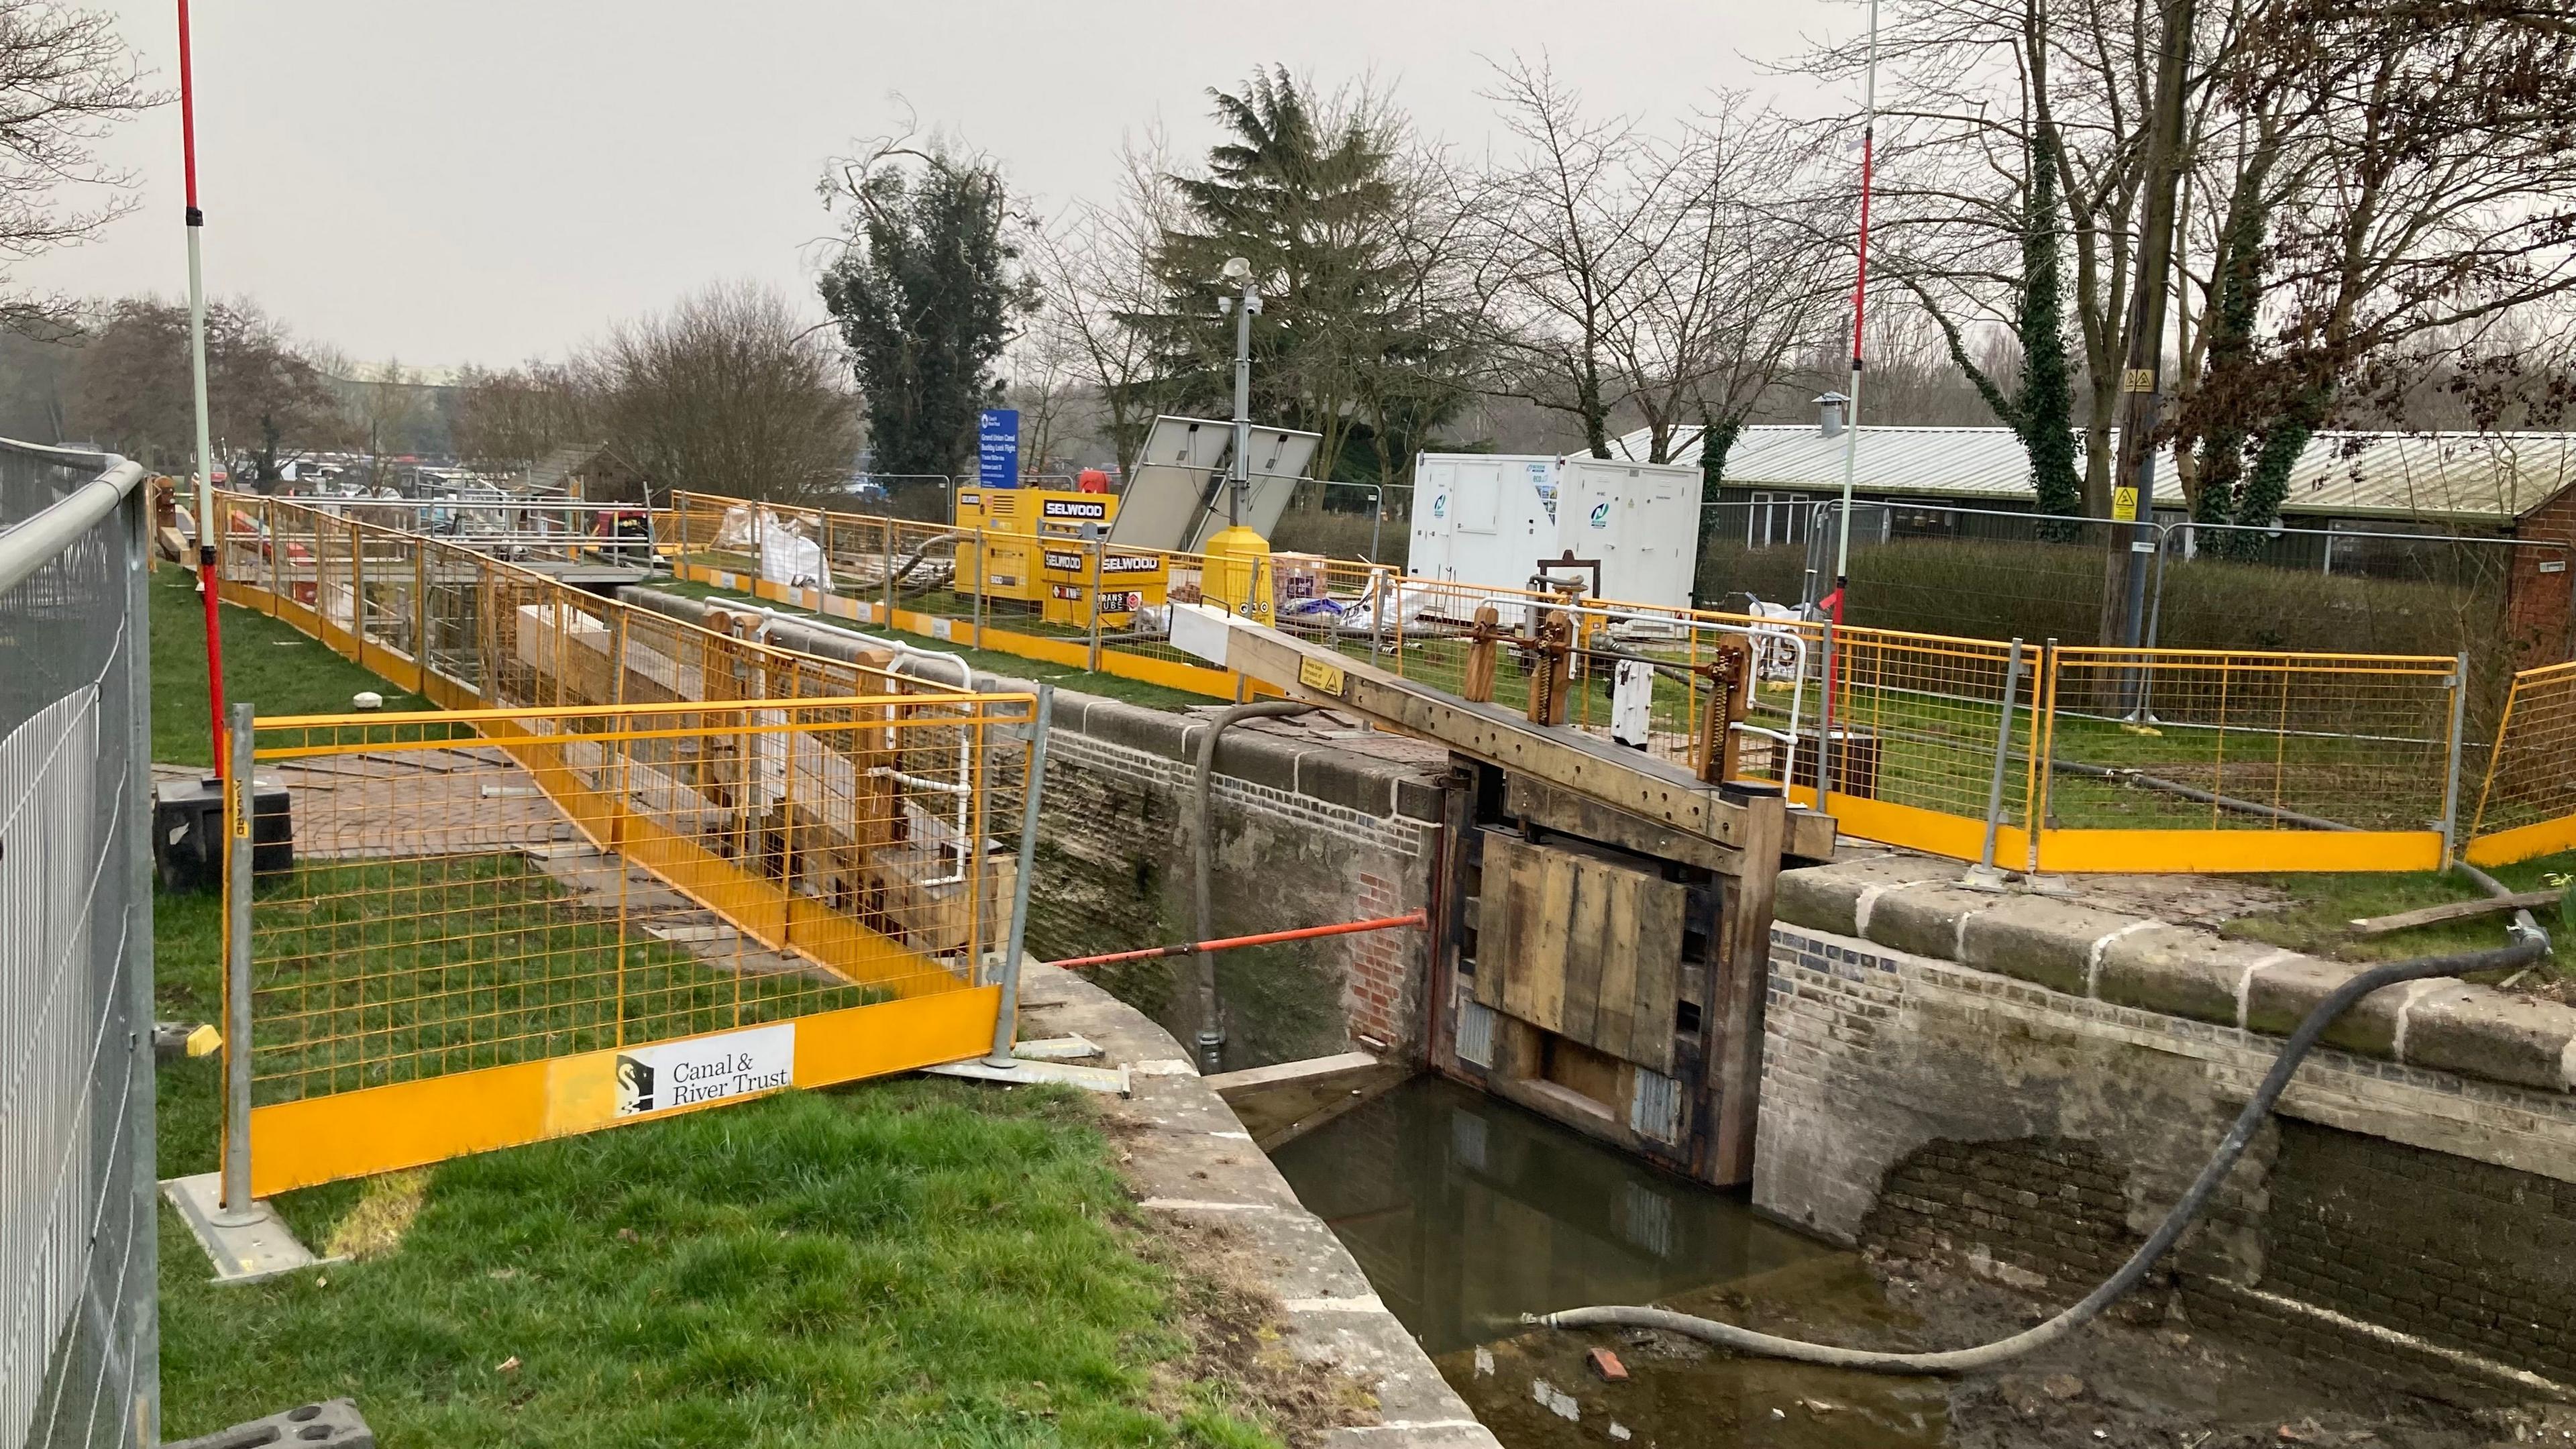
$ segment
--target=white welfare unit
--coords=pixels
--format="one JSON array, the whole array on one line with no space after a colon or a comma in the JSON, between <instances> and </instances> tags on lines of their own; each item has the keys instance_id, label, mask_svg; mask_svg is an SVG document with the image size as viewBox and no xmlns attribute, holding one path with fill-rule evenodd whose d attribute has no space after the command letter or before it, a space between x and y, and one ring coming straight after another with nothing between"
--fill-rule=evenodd
<instances>
[{"instance_id":1,"label":"white welfare unit","mask_svg":"<svg viewBox=\"0 0 2576 1449\"><path fill-rule=\"evenodd\" d=\"M1413 524L1406 572L1420 577L1485 585L1525 586L1537 558L1557 554L1554 503L1556 459L1549 457L1426 453L1416 456Z\"/></svg>"},{"instance_id":2,"label":"white welfare unit","mask_svg":"<svg viewBox=\"0 0 2576 1449\"><path fill-rule=\"evenodd\" d=\"M1601 597L1616 601L1672 608L1688 608L1697 564L1702 478L1697 465L1650 464L1570 456L1557 465L1557 546L1579 558L1600 558L1602 565Z\"/></svg>"},{"instance_id":3,"label":"white welfare unit","mask_svg":"<svg viewBox=\"0 0 2576 1449\"><path fill-rule=\"evenodd\" d=\"M1647 464L1595 458L1424 453L1417 457L1415 505L1407 572L1414 576L1493 587L1526 588L1540 559L1571 555L1602 562L1601 596L1618 601L1686 608L1696 565L1701 477L1696 466Z\"/></svg>"}]
</instances>

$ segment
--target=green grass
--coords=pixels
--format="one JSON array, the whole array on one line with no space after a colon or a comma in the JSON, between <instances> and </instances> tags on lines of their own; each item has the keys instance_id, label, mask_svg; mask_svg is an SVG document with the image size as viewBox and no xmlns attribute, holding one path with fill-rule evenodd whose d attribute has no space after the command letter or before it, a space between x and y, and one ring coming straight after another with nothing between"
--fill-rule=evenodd
<instances>
[{"instance_id":1,"label":"green grass","mask_svg":"<svg viewBox=\"0 0 2576 1449\"><path fill-rule=\"evenodd\" d=\"M489 1443L555 1446L1271 1445L1233 1380L1194 1361L1176 1306L1195 1291L1148 1252L1089 1109L1071 1094L914 1079L804 1093L454 1161L430 1170L417 1219L389 1254L251 1288L212 1288L202 1252L169 1212L162 1214L162 1384L168 1433L199 1434L305 1399L352 1394L389 1447ZM160 1015L202 1021L218 1010L219 899L163 894L155 902ZM213 1057L159 1069L160 1173L208 1172L216 1165L219 1075ZM554 917L541 889L478 866L500 939L532 933L574 950L602 947ZM283 1195L278 1206L306 1243L326 1245L369 1188L342 1182ZM441 947L388 938L342 956L335 970L454 971ZM391 861L363 869L398 874L421 863Z\"/></svg>"},{"instance_id":2,"label":"green grass","mask_svg":"<svg viewBox=\"0 0 2576 1449\"><path fill-rule=\"evenodd\" d=\"M383 694L387 710L428 710L430 702L406 693L287 625L250 610L227 604L220 611L227 701L253 703L262 716L346 712L353 695L364 690ZM206 766L212 763L202 607L193 575L174 566L156 566L150 583L153 759L158 762Z\"/></svg>"},{"instance_id":3,"label":"green grass","mask_svg":"<svg viewBox=\"0 0 2576 1449\"><path fill-rule=\"evenodd\" d=\"M888 999L888 993L790 974L732 972L711 967L685 948L633 931L622 944L616 920L576 903L558 884L514 852L299 867L290 878L263 880L255 910L260 1022L256 1038L264 1098L311 1095L753 1024Z\"/></svg>"},{"instance_id":4,"label":"green grass","mask_svg":"<svg viewBox=\"0 0 2576 1449\"><path fill-rule=\"evenodd\" d=\"M930 646L959 655L975 668L1007 676L1047 683L1150 708L1173 710L1210 703L1210 696L997 651L935 641ZM792 606L779 604L693 582L658 579L648 586L688 598L737 601L841 626L846 624ZM941 606L913 599L906 606L933 612L946 612ZM971 605L951 601L956 618L970 617ZM994 627L1020 628L1025 620L995 618Z\"/></svg>"},{"instance_id":5,"label":"green grass","mask_svg":"<svg viewBox=\"0 0 2576 1449\"><path fill-rule=\"evenodd\" d=\"M2224 934L2315 954L2351 960L2387 960L2493 948L2505 944L2510 913L2444 923L2367 939L2349 937L2345 922L2446 902L2481 898L2486 893L2458 872L2290 874L2262 879L2292 898L2287 910L2242 916L2223 925ZM2518 892L2545 888L2545 876L2576 874L2576 852L2567 852L2489 870L2506 888ZM2575 922L2546 906L2532 912L2538 925L2563 941Z\"/></svg>"},{"instance_id":6,"label":"green grass","mask_svg":"<svg viewBox=\"0 0 2576 1449\"><path fill-rule=\"evenodd\" d=\"M1171 1323L1172 1279L1140 1255L1126 1197L1086 1109L1057 1090L999 1093L950 1082L907 1080L766 1101L451 1162L432 1172L418 1218L391 1254L247 1289L207 1286L202 1255L166 1214L161 1328L164 1413L172 1435L200 1433L304 1399L353 1394L388 1447L475 1443L556 1446L1176 1445L1272 1443L1216 1383L1169 1381L1188 1344ZM308 1241L325 1240L357 1195L321 1189L290 1195L283 1209Z\"/></svg>"}]
</instances>

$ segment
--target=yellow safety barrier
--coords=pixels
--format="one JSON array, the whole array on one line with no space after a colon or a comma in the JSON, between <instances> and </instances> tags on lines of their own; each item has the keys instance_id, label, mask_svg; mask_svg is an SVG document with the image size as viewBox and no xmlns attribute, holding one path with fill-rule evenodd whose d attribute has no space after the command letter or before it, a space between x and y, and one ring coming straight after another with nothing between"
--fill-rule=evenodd
<instances>
[{"instance_id":1,"label":"yellow safety barrier","mask_svg":"<svg viewBox=\"0 0 2576 1449\"><path fill-rule=\"evenodd\" d=\"M819 1085L976 1054L993 1041L1000 990L977 979L1000 942L1017 864L987 832L1017 822L1031 698L937 689L879 666L810 657L621 604L473 548L281 499L223 495L224 596L277 617L450 712L259 720L255 770L288 784L297 855L262 851L253 902L251 1183L262 1194L722 1101L711 1064L739 1060L770 1085Z\"/></svg>"},{"instance_id":2,"label":"yellow safety barrier","mask_svg":"<svg viewBox=\"0 0 2576 1449\"><path fill-rule=\"evenodd\" d=\"M2576 661L2519 672L2514 678L2499 724L2472 818L2466 857L2475 865L2505 865L2576 847Z\"/></svg>"},{"instance_id":3,"label":"yellow safety barrier","mask_svg":"<svg viewBox=\"0 0 2576 1449\"><path fill-rule=\"evenodd\" d=\"M817 1086L976 1055L993 1041L1000 988L985 979L1005 932L1016 862L986 835L1000 781L1023 778L1030 696L917 693L258 720L254 769L288 792L292 852L256 819L233 822L258 834L250 915L251 1183L257 1195L688 1110L795 1086Z\"/></svg>"},{"instance_id":4,"label":"yellow safety barrier","mask_svg":"<svg viewBox=\"0 0 2576 1449\"><path fill-rule=\"evenodd\" d=\"M2464 685L2455 658L2023 646L2015 667L2010 643L1851 627L1829 632L1821 622L1620 603L1588 596L1589 580L1559 568L1567 592L1499 588L1412 577L1377 564L1274 555L1275 623L1429 685L1459 692L1480 615L1521 634L1540 609L1569 611L1581 646L1567 716L1574 727L1610 733L1619 668L1649 671L1643 748L1694 769L1724 636L1750 640L1756 675L1741 741L1741 770L1816 804L1826 681L1834 688L1826 805L1851 835L1974 861L1991 852L2002 868L2084 871L2419 870L2440 865L2453 834ZM1047 617L1044 603L957 592L959 548L977 543L955 527L679 493L656 538L683 577L815 612L1223 698L1247 698L1257 686L1175 649L1147 615L1116 628ZM1212 566L1202 555L1162 552L1151 557L1173 600L1199 603ZM1492 696L1507 707L1523 703L1533 657L1506 643ZM1053 541L1095 572L1116 550L1093 540ZM771 575L806 559L814 576L763 577L765 548Z\"/></svg>"},{"instance_id":5,"label":"yellow safety barrier","mask_svg":"<svg viewBox=\"0 0 2576 1449\"><path fill-rule=\"evenodd\" d=\"M1827 806L1849 834L1974 861L1991 851L2002 868L2143 872L2432 869L2444 859L2460 682L2455 658L2057 647L2027 640L2015 667L2010 643L1876 629L1827 630L1819 622L1629 604L1562 592L1458 584L1335 559L1309 566L1281 554L1277 623L1436 687L1459 692L1480 614L1521 633L1540 609L1567 609L1583 646L1567 717L1576 728L1610 730L1617 664L1630 660L1653 671L1644 748L1693 768L1720 635L1750 638L1757 670L1740 758L1745 775L1784 784L1800 802L1816 804L1825 681L1835 688ZM1244 680L1176 655L1160 638L1045 628L1004 604L946 592L957 529L684 494L671 517L681 571L693 579L823 612L1229 698L1251 692ZM783 585L760 577L761 559L744 529L775 526L821 541L835 587ZM1509 649L1492 697L1507 707L1525 702L1530 659ZM1163 554L1175 598L1191 599L1208 563L1198 555ZM1550 581L1590 582L1560 566Z\"/></svg>"}]
</instances>

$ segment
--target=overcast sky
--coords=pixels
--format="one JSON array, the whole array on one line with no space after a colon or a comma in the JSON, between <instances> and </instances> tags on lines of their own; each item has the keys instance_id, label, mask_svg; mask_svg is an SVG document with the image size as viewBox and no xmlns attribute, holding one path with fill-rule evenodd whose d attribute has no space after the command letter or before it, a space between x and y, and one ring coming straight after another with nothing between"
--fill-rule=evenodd
<instances>
[{"instance_id":1,"label":"overcast sky","mask_svg":"<svg viewBox=\"0 0 2576 1449\"><path fill-rule=\"evenodd\" d=\"M378 0L199 2L194 15L208 290L253 297L304 334L361 357L444 367L550 355L717 277L768 280L809 301L818 241L835 229L814 188L826 160L913 112L1003 160L1014 184L1049 209L1112 189L1121 138L1160 121L1185 153L1211 139L1204 92L1275 60L1332 83L1374 68L1428 130L1474 151L1496 142L1483 57L1544 51L1595 107L1671 118L1717 86L1780 87L1754 64L1860 22L1844 0L1680 4L1647 0L1328 0L1243 8L1146 0L973 0L887 5L751 0L721 6L654 0L451 0L395 5ZM185 293L179 119L174 103L121 130L106 157L137 172L142 207L90 244L17 266L16 284L83 294ZM125 38L163 87L176 88L176 41L170 0L114 0Z\"/></svg>"}]
</instances>

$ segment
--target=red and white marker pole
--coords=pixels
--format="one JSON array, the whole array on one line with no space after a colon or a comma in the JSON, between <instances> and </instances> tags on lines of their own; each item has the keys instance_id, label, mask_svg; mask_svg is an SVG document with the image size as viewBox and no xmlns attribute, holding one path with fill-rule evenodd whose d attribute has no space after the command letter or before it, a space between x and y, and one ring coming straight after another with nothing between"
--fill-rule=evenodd
<instances>
[{"instance_id":1,"label":"red and white marker pole","mask_svg":"<svg viewBox=\"0 0 2576 1449\"><path fill-rule=\"evenodd\" d=\"M188 0L177 0L177 14L192 375L197 473L198 574L202 599L214 761L218 775L226 772L225 711L219 615L219 526L212 473L204 302L200 239L204 223L198 193L193 105L192 41Z\"/></svg>"}]
</instances>

